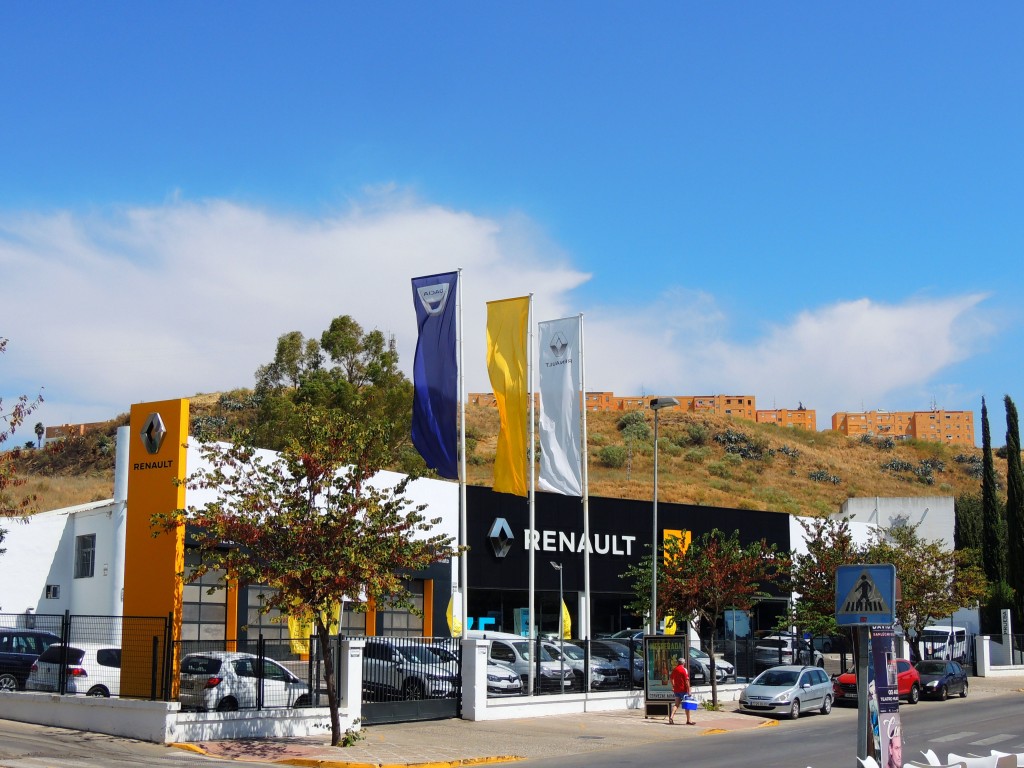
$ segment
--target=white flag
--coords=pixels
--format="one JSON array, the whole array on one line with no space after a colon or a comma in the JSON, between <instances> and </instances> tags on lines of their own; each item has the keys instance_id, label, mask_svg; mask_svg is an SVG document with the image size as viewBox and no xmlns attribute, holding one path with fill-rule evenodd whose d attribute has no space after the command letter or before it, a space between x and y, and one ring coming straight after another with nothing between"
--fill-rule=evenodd
<instances>
[{"instance_id":1,"label":"white flag","mask_svg":"<svg viewBox=\"0 0 1024 768\"><path fill-rule=\"evenodd\" d=\"M541 449L539 489L572 496L582 496L581 459L581 318L577 316L569 318L539 323L539 389L540 411L539 420Z\"/></svg>"}]
</instances>

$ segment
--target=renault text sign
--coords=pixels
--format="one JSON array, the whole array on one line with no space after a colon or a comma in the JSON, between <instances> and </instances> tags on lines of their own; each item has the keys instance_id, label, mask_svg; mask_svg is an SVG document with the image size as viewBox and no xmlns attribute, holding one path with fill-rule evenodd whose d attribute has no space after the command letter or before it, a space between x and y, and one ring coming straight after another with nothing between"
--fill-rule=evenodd
<instances>
[{"instance_id":1,"label":"renault text sign","mask_svg":"<svg viewBox=\"0 0 1024 768\"><path fill-rule=\"evenodd\" d=\"M868 625L890 625L894 623L894 614L896 590L896 573L895 566L888 564L858 564L838 567L836 575L836 621L839 626Z\"/></svg>"}]
</instances>

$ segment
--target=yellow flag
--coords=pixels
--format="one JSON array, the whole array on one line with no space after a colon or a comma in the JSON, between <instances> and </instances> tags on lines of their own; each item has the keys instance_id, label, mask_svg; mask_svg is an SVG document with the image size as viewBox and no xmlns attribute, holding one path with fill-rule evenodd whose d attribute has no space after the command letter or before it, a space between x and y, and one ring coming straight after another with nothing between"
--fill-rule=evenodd
<instances>
[{"instance_id":1,"label":"yellow flag","mask_svg":"<svg viewBox=\"0 0 1024 768\"><path fill-rule=\"evenodd\" d=\"M487 367L499 415L499 431L494 469L494 491L527 496L527 410L529 397L527 374L527 334L530 300L529 296L487 303Z\"/></svg>"}]
</instances>

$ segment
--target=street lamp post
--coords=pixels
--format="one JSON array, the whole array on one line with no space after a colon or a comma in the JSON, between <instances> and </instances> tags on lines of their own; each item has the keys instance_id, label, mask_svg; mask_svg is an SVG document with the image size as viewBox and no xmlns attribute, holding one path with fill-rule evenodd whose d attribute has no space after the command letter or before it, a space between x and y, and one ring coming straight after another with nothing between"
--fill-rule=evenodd
<instances>
[{"instance_id":1,"label":"street lamp post","mask_svg":"<svg viewBox=\"0 0 1024 768\"><path fill-rule=\"evenodd\" d=\"M563 601L563 568L561 563L554 561L549 561L551 565L559 573L559 597L557 609L558 610L559 644L560 680L561 692L564 693L564 632Z\"/></svg>"},{"instance_id":2,"label":"street lamp post","mask_svg":"<svg viewBox=\"0 0 1024 768\"><path fill-rule=\"evenodd\" d=\"M680 405L675 397L651 398L650 407L654 412L654 433L653 472L654 476L653 493L653 509L652 514L653 522L651 555L652 561L650 627L650 635L658 634L657 599L657 570L658 548L658 515L657 511L658 497L658 436L659 412L662 408Z\"/></svg>"}]
</instances>

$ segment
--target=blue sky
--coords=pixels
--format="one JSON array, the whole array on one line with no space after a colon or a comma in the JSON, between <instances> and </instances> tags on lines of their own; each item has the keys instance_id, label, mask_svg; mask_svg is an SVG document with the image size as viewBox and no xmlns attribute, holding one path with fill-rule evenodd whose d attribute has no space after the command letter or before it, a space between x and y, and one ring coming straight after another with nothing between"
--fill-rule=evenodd
<instances>
[{"instance_id":1,"label":"blue sky","mask_svg":"<svg viewBox=\"0 0 1024 768\"><path fill-rule=\"evenodd\" d=\"M0 395L45 391L37 419L49 424L107 419L140 402L250 385L281 334L295 329L316 337L340 313L394 334L407 370L416 333L409 277L463 268L466 372L470 390L487 390L483 332L485 301L534 292L536 320L585 313L587 388L627 394L754 394L760 407L815 407L822 428L838 410L979 409L986 395L996 442L1002 444L1004 393L1022 403L1024 191L1024 5L1012 2L861 4L667 2L219 3L7 3L0 11L0 147L0 264L7 288Z\"/></svg>"}]
</instances>

